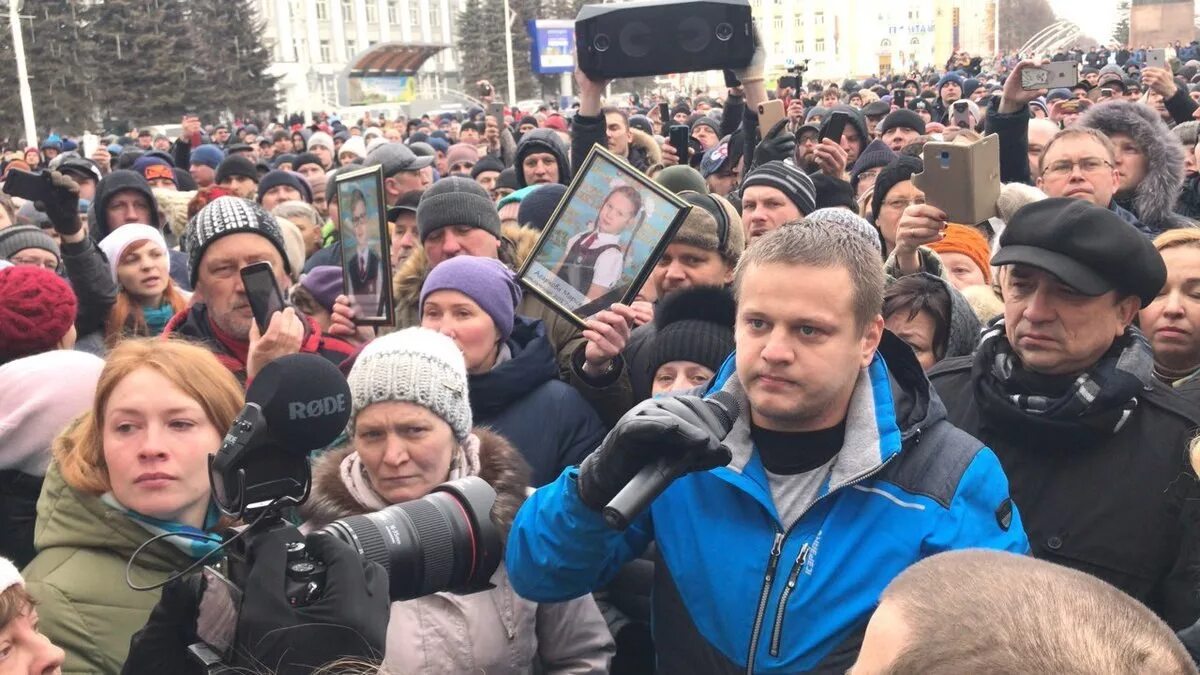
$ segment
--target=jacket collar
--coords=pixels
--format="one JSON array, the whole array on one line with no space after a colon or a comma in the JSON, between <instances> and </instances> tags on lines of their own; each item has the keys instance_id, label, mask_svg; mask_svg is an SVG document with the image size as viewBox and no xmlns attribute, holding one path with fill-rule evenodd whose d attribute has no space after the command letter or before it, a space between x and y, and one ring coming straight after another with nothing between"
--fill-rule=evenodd
<instances>
[{"instance_id":1,"label":"jacket collar","mask_svg":"<svg viewBox=\"0 0 1200 675\"><path fill-rule=\"evenodd\" d=\"M513 333L507 343L512 357L486 373L469 376L471 409L476 418L484 419L498 413L545 383L558 377L554 350L546 336L544 324L538 320L516 316Z\"/></svg>"},{"instance_id":2,"label":"jacket collar","mask_svg":"<svg viewBox=\"0 0 1200 675\"><path fill-rule=\"evenodd\" d=\"M885 330L879 347L871 363L860 372L847 412L845 441L833 463L824 493L838 489L878 470L900 452L904 442L920 434L922 429L945 417L946 412L910 348L892 333ZM723 441L734 456L730 464L714 471L718 476L749 492L772 513L776 514L767 483L765 470L750 438L750 403L736 375L736 352L727 358L706 393L721 390L731 394L738 400L740 413L731 430Z\"/></svg>"}]
</instances>

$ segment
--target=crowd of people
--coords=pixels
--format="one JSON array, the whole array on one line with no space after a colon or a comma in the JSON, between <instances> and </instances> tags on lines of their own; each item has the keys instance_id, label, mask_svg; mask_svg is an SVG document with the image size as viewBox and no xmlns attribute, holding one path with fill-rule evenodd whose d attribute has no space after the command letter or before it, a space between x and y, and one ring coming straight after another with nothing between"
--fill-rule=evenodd
<instances>
[{"instance_id":1,"label":"crowd of people","mask_svg":"<svg viewBox=\"0 0 1200 675\"><path fill-rule=\"evenodd\" d=\"M957 53L943 72L769 87L761 46L747 67L727 72L728 90L674 98L605 105L606 81L576 71L577 106L498 116L488 100L460 115L210 123L188 116L176 140L143 132L104 138L93 151L60 134L5 158L2 171L45 171L48 196L35 202L0 195L0 671L37 673L204 672L184 657L203 632L184 568L219 555L230 519L215 504L207 466L265 366L292 353L316 354L341 368L350 389L350 422L337 442L311 456L311 496L292 516L303 531L424 497L445 480L479 476L497 492L491 518L506 542L489 590L388 602L378 568L347 561L348 549L314 542L332 570L350 568L315 610L246 590L242 613L285 628L238 631L238 645L259 672L304 672L353 657L331 672L441 673L1012 672L1195 673L1200 651L1200 376L1200 45L1177 45L1165 67L1146 66L1146 48L1079 51L1080 79L1069 88L1026 90L1021 75L1041 59L986 65ZM634 298L576 321L521 285L518 275L595 144L605 148L690 206ZM370 166L382 171L394 316L383 326L364 326L343 271L336 176ZM957 224L919 188L926 142L973 143L993 133L1001 145L996 218ZM662 462L677 478L622 530L609 526L602 510L640 471ZM240 270L265 261L287 302L258 325ZM787 117L763 129L758 105L781 99ZM264 538L262 557L284 563L284 542ZM345 628L348 638L303 631L304 625ZM688 148L668 142L676 126L687 126ZM847 120L839 138L826 133L833 120Z\"/></svg>"}]
</instances>

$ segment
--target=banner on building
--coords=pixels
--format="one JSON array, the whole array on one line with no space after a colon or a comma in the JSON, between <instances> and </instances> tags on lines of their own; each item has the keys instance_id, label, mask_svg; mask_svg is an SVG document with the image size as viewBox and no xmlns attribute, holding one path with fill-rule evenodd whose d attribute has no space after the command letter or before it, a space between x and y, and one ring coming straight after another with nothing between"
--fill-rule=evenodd
<instances>
[{"instance_id":1,"label":"banner on building","mask_svg":"<svg viewBox=\"0 0 1200 675\"><path fill-rule=\"evenodd\" d=\"M402 75L364 76L350 75L348 81L349 105L368 105L390 103L409 103L415 99L415 90L416 78Z\"/></svg>"},{"instance_id":2,"label":"banner on building","mask_svg":"<svg viewBox=\"0 0 1200 675\"><path fill-rule=\"evenodd\" d=\"M551 74L571 72L575 69L575 33L574 20L531 20L526 23L531 40L531 65L534 72L540 74Z\"/></svg>"}]
</instances>

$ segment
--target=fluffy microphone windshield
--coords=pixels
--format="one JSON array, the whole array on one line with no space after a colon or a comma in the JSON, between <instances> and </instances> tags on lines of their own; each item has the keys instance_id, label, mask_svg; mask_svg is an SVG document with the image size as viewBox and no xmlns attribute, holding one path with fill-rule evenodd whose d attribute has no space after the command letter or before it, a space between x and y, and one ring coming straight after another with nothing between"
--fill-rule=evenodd
<instances>
[{"instance_id":1,"label":"fluffy microphone windshield","mask_svg":"<svg viewBox=\"0 0 1200 675\"><path fill-rule=\"evenodd\" d=\"M338 368L321 356L313 354L293 354L276 359L262 369L247 391L247 402L259 404L271 434L287 451L302 453L325 447L336 439L346 427L350 414L350 388Z\"/></svg>"}]
</instances>

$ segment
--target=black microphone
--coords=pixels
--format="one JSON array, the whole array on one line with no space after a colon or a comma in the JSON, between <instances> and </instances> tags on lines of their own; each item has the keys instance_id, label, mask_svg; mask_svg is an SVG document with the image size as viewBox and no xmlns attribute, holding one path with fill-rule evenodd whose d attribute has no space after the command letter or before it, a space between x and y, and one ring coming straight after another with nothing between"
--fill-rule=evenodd
<instances>
[{"instance_id":1,"label":"black microphone","mask_svg":"<svg viewBox=\"0 0 1200 675\"><path fill-rule=\"evenodd\" d=\"M224 513L245 521L247 514L274 505L301 504L307 497L311 479L308 461L308 452L329 445L343 432L349 419L351 394L348 383L337 368L323 357L313 354L294 354L275 359L263 368L248 388L245 406L231 426L218 451L209 458L209 475L214 499Z\"/></svg>"},{"instance_id":2,"label":"black microphone","mask_svg":"<svg viewBox=\"0 0 1200 675\"><path fill-rule=\"evenodd\" d=\"M656 498L676 479L687 471L692 459L686 455L671 457L661 456L657 461L642 468L601 511L608 526L613 529L623 530ZM741 411L737 398L725 391L718 391L703 399L705 407L712 415L704 415L711 431L722 439L728 434Z\"/></svg>"},{"instance_id":3,"label":"black microphone","mask_svg":"<svg viewBox=\"0 0 1200 675\"><path fill-rule=\"evenodd\" d=\"M267 364L252 382L246 394L247 406L256 405L260 410L272 437L288 452L305 454L309 451L322 448L334 441L345 429L349 420L351 392L347 381L337 367L325 358L315 354L299 353L278 358Z\"/></svg>"}]
</instances>

